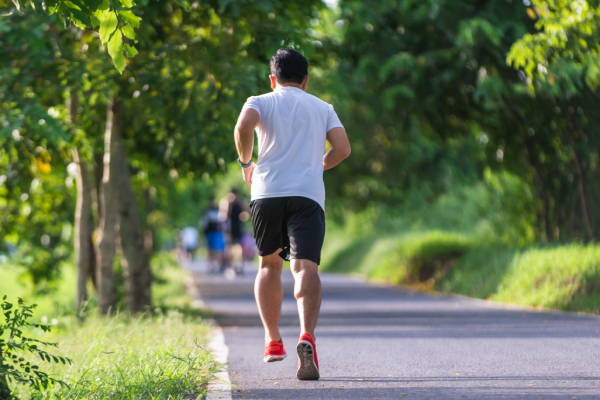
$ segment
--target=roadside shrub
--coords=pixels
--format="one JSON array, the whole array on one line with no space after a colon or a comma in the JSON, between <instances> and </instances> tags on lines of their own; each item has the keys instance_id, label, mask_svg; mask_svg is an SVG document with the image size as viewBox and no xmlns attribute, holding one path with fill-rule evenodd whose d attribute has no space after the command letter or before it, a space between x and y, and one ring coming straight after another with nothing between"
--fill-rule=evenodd
<instances>
[{"instance_id":1,"label":"roadside shrub","mask_svg":"<svg viewBox=\"0 0 600 400\"><path fill-rule=\"evenodd\" d=\"M43 362L69 364L73 363L68 357L55 356L40 348L44 346L58 347L57 343L46 342L24 335L24 330L28 328L36 328L43 332L50 332L52 326L28 322L37 304L28 305L20 298L18 298L17 306L7 301L6 294L2 301L1 308L6 323L0 324L0 399L12 399L11 386L16 384L25 385L38 390L44 390L56 384L68 388L66 383L41 370L37 362L30 361L29 356L39 357Z\"/></svg>"}]
</instances>

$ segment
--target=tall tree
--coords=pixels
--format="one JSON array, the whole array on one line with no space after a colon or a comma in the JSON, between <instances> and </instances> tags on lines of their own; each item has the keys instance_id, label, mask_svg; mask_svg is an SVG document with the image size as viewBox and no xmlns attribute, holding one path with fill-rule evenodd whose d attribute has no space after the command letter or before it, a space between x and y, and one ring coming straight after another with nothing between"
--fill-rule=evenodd
<instances>
[{"instance_id":1,"label":"tall tree","mask_svg":"<svg viewBox=\"0 0 600 400\"><path fill-rule=\"evenodd\" d=\"M92 230L91 223L91 185L89 173L88 164L81 156L80 151L77 147L72 147L73 161L76 166L76 174L77 200L75 212L74 227L75 234L74 239L74 244L77 275L76 306L78 311L81 310L82 305L88 298L87 287L87 283L90 276L90 272L95 273L92 263L94 256L94 250L91 235ZM70 96L70 100L68 106L70 119L70 123L75 127L77 123L78 95L74 89Z\"/></svg>"},{"instance_id":2,"label":"tall tree","mask_svg":"<svg viewBox=\"0 0 600 400\"><path fill-rule=\"evenodd\" d=\"M105 314L110 312L115 303L115 296L113 262L115 253L115 227L118 216L118 181L121 170L120 161L118 154L121 144L122 114L122 103L119 97L111 97L107 109L104 149L104 167L102 184L100 196L100 206L102 210L102 214L96 246L98 275L97 280L100 311Z\"/></svg>"},{"instance_id":3,"label":"tall tree","mask_svg":"<svg viewBox=\"0 0 600 400\"><path fill-rule=\"evenodd\" d=\"M141 311L146 310L152 306L151 293L151 274L148 253L145 248L144 235L138 214L138 209L132 185L129 167L126 159L124 146L120 145L117 153L111 156L118 158L119 168L119 176L117 182L120 242L124 257L122 261L124 273L127 308L131 311Z\"/></svg>"}]
</instances>

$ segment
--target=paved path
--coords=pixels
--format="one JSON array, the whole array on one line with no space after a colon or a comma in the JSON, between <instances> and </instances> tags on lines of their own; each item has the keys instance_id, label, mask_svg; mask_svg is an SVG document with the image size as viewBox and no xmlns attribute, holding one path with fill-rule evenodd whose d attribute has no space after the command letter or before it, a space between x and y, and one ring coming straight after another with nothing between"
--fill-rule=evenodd
<instances>
[{"instance_id":1,"label":"paved path","mask_svg":"<svg viewBox=\"0 0 600 400\"><path fill-rule=\"evenodd\" d=\"M288 358L282 362L263 364L263 332L253 295L254 270L244 277L233 280L196 271L196 280L205 304L218 313L217 320L224 330L226 343L229 347L230 377L234 384L233 398L248 399L579 399L600 399L600 318L594 316L531 311L452 296L439 296L408 292L399 288L375 286L361 279L340 275L322 274L323 296L322 310L317 331L317 348L321 370L321 380L314 382L295 380L297 358L294 348L300 333L292 287L293 280L289 271L283 275L285 293L281 325Z\"/></svg>"}]
</instances>

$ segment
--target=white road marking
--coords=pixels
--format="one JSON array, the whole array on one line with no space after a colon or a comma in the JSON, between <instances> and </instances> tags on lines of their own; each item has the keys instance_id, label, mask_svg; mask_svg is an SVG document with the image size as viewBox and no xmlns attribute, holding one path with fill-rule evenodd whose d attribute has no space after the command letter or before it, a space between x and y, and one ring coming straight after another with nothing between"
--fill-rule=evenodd
<instances>
[{"instance_id":1,"label":"white road marking","mask_svg":"<svg viewBox=\"0 0 600 400\"><path fill-rule=\"evenodd\" d=\"M223 400L232 400L232 385L229 376L229 370L227 364L227 362L229 351L228 347L225 343L225 338L222 329L213 321L211 321L213 328L213 338L208 345L208 347L218 363L223 364L223 367L221 371L214 374L212 379L208 386L206 400L213 400L220 399Z\"/></svg>"}]
</instances>

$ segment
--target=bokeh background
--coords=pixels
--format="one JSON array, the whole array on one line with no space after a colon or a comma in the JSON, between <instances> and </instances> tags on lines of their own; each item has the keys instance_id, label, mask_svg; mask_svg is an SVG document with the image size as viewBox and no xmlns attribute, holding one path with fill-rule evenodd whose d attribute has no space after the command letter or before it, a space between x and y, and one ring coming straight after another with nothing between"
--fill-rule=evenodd
<instances>
[{"instance_id":1,"label":"bokeh background","mask_svg":"<svg viewBox=\"0 0 600 400\"><path fill-rule=\"evenodd\" d=\"M360 273L377 280L535 306L596 312L600 309L600 248L595 244L600 231L600 135L599 128L600 38L598 1L345 0L325 3L317 0L195 1L88 1L43 3L0 0L0 149L0 292L38 302L48 315L75 314L83 293L94 305L136 310L149 306L165 278L160 273L178 263L167 257L177 246L178 229L199 225L211 194L221 199L235 186L250 201L237 164L232 131L242 105L249 96L270 92L268 60L278 48L291 47L303 53L310 62L309 92L332 104L346 127L353 149L351 157L324 175L327 193L327 233L322 270ZM121 234L108 226L119 222Z\"/></svg>"}]
</instances>

